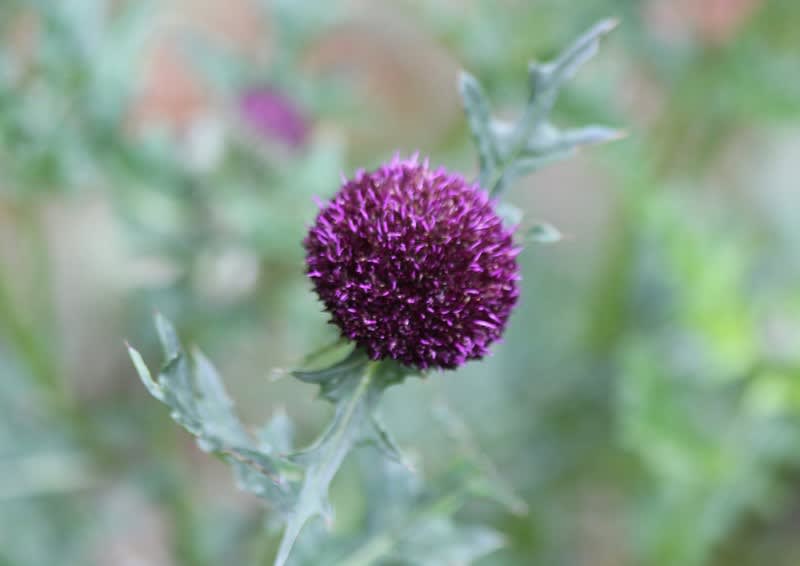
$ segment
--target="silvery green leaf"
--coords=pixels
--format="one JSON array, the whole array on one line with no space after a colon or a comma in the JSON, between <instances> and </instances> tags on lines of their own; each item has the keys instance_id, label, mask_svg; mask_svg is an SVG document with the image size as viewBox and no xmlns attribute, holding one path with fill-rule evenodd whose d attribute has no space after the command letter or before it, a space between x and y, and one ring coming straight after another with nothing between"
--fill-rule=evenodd
<instances>
[{"instance_id":1,"label":"silvery green leaf","mask_svg":"<svg viewBox=\"0 0 800 566\"><path fill-rule=\"evenodd\" d=\"M320 386L320 395L336 405L333 419L321 436L306 449L283 457L291 448L292 426L284 412L277 412L255 439L250 438L234 411L233 404L211 362L197 350L189 357L183 348L172 324L164 316L156 315L156 327L167 361L155 381L136 349L129 348L131 358L148 391L170 408L172 418L195 436L201 449L217 454L232 466L239 487L259 496L284 513L287 521L275 565L284 565L302 528L315 517L322 516L330 521L331 511L328 496L329 486L345 458L358 443L365 440L375 443L383 454L402 461L402 457L394 442L375 416L374 411L381 394L386 388L403 380L410 372L397 364L371 362L360 349L351 350L344 358L330 366L292 372L298 379Z\"/></svg>"},{"instance_id":2,"label":"silvery green leaf","mask_svg":"<svg viewBox=\"0 0 800 566\"><path fill-rule=\"evenodd\" d=\"M294 435L294 426L284 409L280 408L274 412L271 418L256 435L259 442L259 449L265 452L269 452L274 451L279 454L287 454L292 450Z\"/></svg>"},{"instance_id":3,"label":"silvery green leaf","mask_svg":"<svg viewBox=\"0 0 800 566\"><path fill-rule=\"evenodd\" d=\"M141 379L150 393L169 408L171 417L197 438L199 448L216 454L232 464L239 486L261 497L280 509L286 510L291 506L296 480L296 467L289 461L272 455L274 450L265 450L263 439L257 447L234 412L233 402L228 395L217 372L211 363L199 350L195 350L191 359L183 348L173 326L166 318L159 314L156 318L157 331L167 360L155 381L139 353L129 346L129 353Z\"/></svg>"},{"instance_id":4,"label":"silvery green leaf","mask_svg":"<svg viewBox=\"0 0 800 566\"><path fill-rule=\"evenodd\" d=\"M520 208L502 200L496 207L496 212L502 220L504 225L508 227L516 226L520 224L523 218L523 212Z\"/></svg>"},{"instance_id":5,"label":"silvery green leaf","mask_svg":"<svg viewBox=\"0 0 800 566\"><path fill-rule=\"evenodd\" d=\"M156 330L158 334L164 353L166 359L170 360L176 357L181 353L182 349L181 343L173 326L161 313L156 313L155 318Z\"/></svg>"},{"instance_id":6,"label":"silvery green leaf","mask_svg":"<svg viewBox=\"0 0 800 566\"><path fill-rule=\"evenodd\" d=\"M152 377L150 371L139 352L132 348L130 345L126 344L126 346L135 368L143 383L151 395L160 401L163 401L163 392L160 386Z\"/></svg>"},{"instance_id":7,"label":"silvery green leaf","mask_svg":"<svg viewBox=\"0 0 800 566\"><path fill-rule=\"evenodd\" d=\"M336 402L348 393L348 388L352 383L352 377L359 374L366 366L369 360L364 352L359 349L354 349L342 360L328 367L314 370L292 370L292 375L298 379L307 383L320 385L320 396L332 402Z\"/></svg>"},{"instance_id":8,"label":"silvery green leaf","mask_svg":"<svg viewBox=\"0 0 800 566\"><path fill-rule=\"evenodd\" d=\"M492 119L488 100L478 80L468 73L462 71L459 80L459 90L465 109L470 130L478 152L480 172L479 185L484 186L494 174L497 167L498 158L496 146L491 126Z\"/></svg>"},{"instance_id":9,"label":"silvery green leaf","mask_svg":"<svg viewBox=\"0 0 800 566\"><path fill-rule=\"evenodd\" d=\"M296 369L291 371L292 375L303 382L321 385L330 380L339 377L349 375L355 370L366 364L368 360L362 351L357 349L352 349L345 357L329 366L316 369Z\"/></svg>"},{"instance_id":10,"label":"silvery green leaf","mask_svg":"<svg viewBox=\"0 0 800 566\"><path fill-rule=\"evenodd\" d=\"M224 388L218 374L212 364L198 349L194 349L193 354L196 395L196 405L199 418L204 426L204 437L211 443L206 447L206 451L219 451L227 445L240 446L248 446L251 442L241 423L234 413L234 405Z\"/></svg>"},{"instance_id":11,"label":"silvery green leaf","mask_svg":"<svg viewBox=\"0 0 800 566\"><path fill-rule=\"evenodd\" d=\"M370 414L370 419L367 428L365 441L376 448L382 455L388 459L400 464L408 470L413 468L398 446L397 443L378 417L374 414Z\"/></svg>"},{"instance_id":12,"label":"silvery green leaf","mask_svg":"<svg viewBox=\"0 0 800 566\"><path fill-rule=\"evenodd\" d=\"M255 495L286 516L294 509L297 503L299 485L303 472L302 468L285 459L272 456L273 450L268 451L251 449L240 447L231 447L221 449L222 458L231 465L239 488Z\"/></svg>"},{"instance_id":13,"label":"silvery green leaf","mask_svg":"<svg viewBox=\"0 0 800 566\"><path fill-rule=\"evenodd\" d=\"M519 157L510 164L498 178L495 184L493 191L493 195L502 195L513 182L525 176L529 175L554 162L568 157L574 153L570 150L565 151L549 153L536 157Z\"/></svg>"},{"instance_id":14,"label":"silvery green leaf","mask_svg":"<svg viewBox=\"0 0 800 566\"><path fill-rule=\"evenodd\" d=\"M367 501L365 521L369 532L399 524L407 517L415 514L412 509L422 496L425 479L421 470L414 466L414 473L409 473L409 467L392 459L388 459L373 451L361 451L359 460L364 494Z\"/></svg>"},{"instance_id":15,"label":"silvery green leaf","mask_svg":"<svg viewBox=\"0 0 800 566\"><path fill-rule=\"evenodd\" d=\"M407 469L390 460L376 461L375 452L365 451L360 460L365 486L366 509L363 527L354 541L346 547L346 551L329 557L317 563L341 566L365 566L373 564L426 564L424 554L435 564L468 564L496 548L501 541L493 536L483 537L484 530L458 524L454 516L472 496L476 496L504 502L513 512L524 511L525 504L505 486L484 456L480 455L470 443L464 423L445 409L435 406L435 412L452 436L460 457L447 460L447 465L435 477L422 480L421 474L410 474ZM471 536L475 546L469 547L464 541Z\"/></svg>"},{"instance_id":16,"label":"silvery green leaf","mask_svg":"<svg viewBox=\"0 0 800 566\"><path fill-rule=\"evenodd\" d=\"M599 48L599 40L617 26L616 20L605 20L596 24L551 62L531 62L528 69L529 97L520 118L512 122L491 117L489 104L477 80L467 73L462 73L459 86L480 164L479 184L490 191L491 196L497 197L503 194L514 181L537 170L550 162L570 156L579 146L605 142L622 137L616 130L600 126L589 126L561 132L549 123L548 119L563 83L574 75L578 68L593 56Z\"/></svg>"},{"instance_id":17,"label":"silvery green leaf","mask_svg":"<svg viewBox=\"0 0 800 566\"><path fill-rule=\"evenodd\" d=\"M559 230L553 226L546 223L540 223L530 228L526 233L524 237L526 242L530 242L542 244L549 244L561 241L563 237Z\"/></svg>"},{"instance_id":18,"label":"silvery green leaf","mask_svg":"<svg viewBox=\"0 0 800 566\"><path fill-rule=\"evenodd\" d=\"M461 526L448 519L434 518L419 523L412 533L399 544L394 554L401 563L410 566L439 566L447 564L466 565L486 556L504 546L504 539L497 531L485 527L473 526Z\"/></svg>"},{"instance_id":19,"label":"silvery green leaf","mask_svg":"<svg viewBox=\"0 0 800 566\"><path fill-rule=\"evenodd\" d=\"M529 139L527 144L523 151L524 156L536 156L565 153L570 156L573 151L582 146L594 145L617 140L622 138L624 134L616 129L595 125L565 130L560 130L549 124L543 124Z\"/></svg>"},{"instance_id":20,"label":"silvery green leaf","mask_svg":"<svg viewBox=\"0 0 800 566\"><path fill-rule=\"evenodd\" d=\"M603 126L595 125L566 130L561 130L558 142L565 147L576 147L600 144L618 140L622 138L626 135L623 131Z\"/></svg>"},{"instance_id":21,"label":"silvery green leaf","mask_svg":"<svg viewBox=\"0 0 800 566\"><path fill-rule=\"evenodd\" d=\"M411 377L419 377L424 378L424 374L418 370L407 367L390 359L386 359L381 361L375 368L375 377L376 383L381 391L393 386L401 383Z\"/></svg>"},{"instance_id":22,"label":"silvery green leaf","mask_svg":"<svg viewBox=\"0 0 800 566\"><path fill-rule=\"evenodd\" d=\"M617 27L619 21L615 19L606 19L597 23L574 42L571 46L564 50L554 62L550 79L552 84L559 84L565 80L571 78L580 67L598 52L600 39Z\"/></svg>"},{"instance_id":23,"label":"silvery green leaf","mask_svg":"<svg viewBox=\"0 0 800 566\"><path fill-rule=\"evenodd\" d=\"M368 534L355 545L351 545L347 552L334 558L330 563L339 566L365 566L375 564L404 564L411 565L427 564L439 566L443 564L469 564L502 546L502 538L492 530L479 527L469 527L458 524L452 517L466 502L468 494L463 489L463 485L435 493L417 490L412 486L410 491L394 494L392 489L385 485L373 494L377 501L370 499L369 506L378 508L367 516L373 521L367 529ZM401 481L401 486L406 487L406 483Z\"/></svg>"},{"instance_id":24,"label":"silvery green leaf","mask_svg":"<svg viewBox=\"0 0 800 566\"><path fill-rule=\"evenodd\" d=\"M500 162L506 162L512 158L512 154L515 148L517 123L511 121L493 118L490 124L491 132Z\"/></svg>"},{"instance_id":25,"label":"silvery green leaf","mask_svg":"<svg viewBox=\"0 0 800 566\"><path fill-rule=\"evenodd\" d=\"M303 471L297 466L285 460L271 457L269 453L262 451L243 448L233 448L222 453L223 459L230 464L233 469L237 487L242 490L254 494L285 515L291 512L297 500L298 483Z\"/></svg>"},{"instance_id":26,"label":"silvery green leaf","mask_svg":"<svg viewBox=\"0 0 800 566\"><path fill-rule=\"evenodd\" d=\"M514 148L524 147L525 140L535 133L537 128L545 122L555 103L561 83L554 73L554 65L550 63L544 64L530 63L528 68L530 92L527 106L524 111L514 130Z\"/></svg>"},{"instance_id":27,"label":"silvery green leaf","mask_svg":"<svg viewBox=\"0 0 800 566\"><path fill-rule=\"evenodd\" d=\"M171 409L170 416L177 422L195 436L201 437L203 432L195 404L193 385L191 385L189 364L185 355L179 354L166 362L159 373L158 382L163 393L162 401Z\"/></svg>"}]
</instances>

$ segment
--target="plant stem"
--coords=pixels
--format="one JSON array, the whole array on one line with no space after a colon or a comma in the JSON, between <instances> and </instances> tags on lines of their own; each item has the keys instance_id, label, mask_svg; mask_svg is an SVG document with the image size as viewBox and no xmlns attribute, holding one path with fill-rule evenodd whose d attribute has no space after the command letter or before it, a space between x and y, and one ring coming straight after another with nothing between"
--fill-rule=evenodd
<instances>
[{"instance_id":1,"label":"plant stem","mask_svg":"<svg viewBox=\"0 0 800 566\"><path fill-rule=\"evenodd\" d=\"M329 486L345 458L356 443L363 419L369 416L369 406L376 401L370 394L377 390L372 388L374 375L379 363L373 362L367 365L357 384L349 395L337 403L336 415L327 429L302 455L313 456L314 460L307 467L296 508L289 518L279 548L274 566L284 566L292 549L305 523L317 515L324 514Z\"/></svg>"}]
</instances>

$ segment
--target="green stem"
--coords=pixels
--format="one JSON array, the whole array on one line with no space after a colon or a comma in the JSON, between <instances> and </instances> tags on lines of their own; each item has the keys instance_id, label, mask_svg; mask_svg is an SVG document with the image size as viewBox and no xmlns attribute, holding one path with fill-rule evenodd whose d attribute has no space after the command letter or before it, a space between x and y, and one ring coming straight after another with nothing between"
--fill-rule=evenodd
<instances>
[{"instance_id":1,"label":"green stem","mask_svg":"<svg viewBox=\"0 0 800 566\"><path fill-rule=\"evenodd\" d=\"M499 163L497 168L493 173L489 184L492 188L490 192L490 196L499 198L505 191L508 185L506 178L507 172L510 166L514 164L520 157L526 145L527 141L535 126L534 115L534 109L529 105L526 109L522 119L515 134L516 141L512 150L508 158Z\"/></svg>"},{"instance_id":2,"label":"green stem","mask_svg":"<svg viewBox=\"0 0 800 566\"><path fill-rule=\"evenodd\" d=\"M317 458L308 465L295 510L288 519L275 562L275 566L284 566L293 547L304 525L315 516L324 514L329 486L345 458L352 449L357 440L362 421L369 413L369 405L377 401L370 398L370 393L378 390L371 388L378 363L374 362L368 364L364 372L348 397L339 401L333 421L323 434L303 454Z\"/></svg>"}]
</instances>

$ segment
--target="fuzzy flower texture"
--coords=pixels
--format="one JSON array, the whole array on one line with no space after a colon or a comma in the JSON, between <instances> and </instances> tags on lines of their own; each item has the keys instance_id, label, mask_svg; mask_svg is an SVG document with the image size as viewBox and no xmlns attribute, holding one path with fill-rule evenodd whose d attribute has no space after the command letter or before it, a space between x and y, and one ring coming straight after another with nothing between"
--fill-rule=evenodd
<instances>
[{"instance_id":1,"label":"fuzzy flower texture","mask_svg":"<svg viewBox=\"0 0 800 566\"><path fill-rule=\"evenodd\" d=\"M416 157L404 161L397 158L373 172L359 171L353 180L346 181L330 203L323 207L303 244L307 252L308 274L333 323L341 329L342 334L364 348L373 360L390 358L409 367L450 369L487 355L489 345L500 338L518 297L519 271L516 258L520 250L513 242L513 230L504 227L485 191L442 168L430 170L427 160L420 163Z\"/></svg>"}]
</instances>

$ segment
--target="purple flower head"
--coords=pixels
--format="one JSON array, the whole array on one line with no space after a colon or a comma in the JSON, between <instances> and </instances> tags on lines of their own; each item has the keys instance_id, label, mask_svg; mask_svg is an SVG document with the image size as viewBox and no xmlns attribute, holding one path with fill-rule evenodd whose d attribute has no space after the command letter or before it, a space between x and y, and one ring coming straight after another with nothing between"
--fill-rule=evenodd
<instances>
[{"instance_id":1,"label":"purple flower head","mask_svg":"<svg viewBox=\"0 0 800 566\"><path fill-rule=\"evenodd\" d=\"M289 99L273 89L268 87L261 87L246 91L239 99L239 110L245 122L264 138L279 140L294 149L298 149L306 144L310 129L308 122L296 105Z\"/></svg>"},{"instance_id":2,"label":"purple flower head","mask_svg":"<svg viewBox=\"0 0 800 566\"><path fill-rule=\"evenodd\" d=\"M366 350L372 359L390 358L408 366L419 368L456 368L471 359L479 359L487 354L489 345L500 338L518 296L519 271L516 258L519 252L512 239L513 230L504 227L485 191L442 168L431 170L426 161L396 159L373 172L360 171L342 186L331 202L323 207L304 242L308 272L316 291L341 333Z\"/></svg>"}]
</instances>

